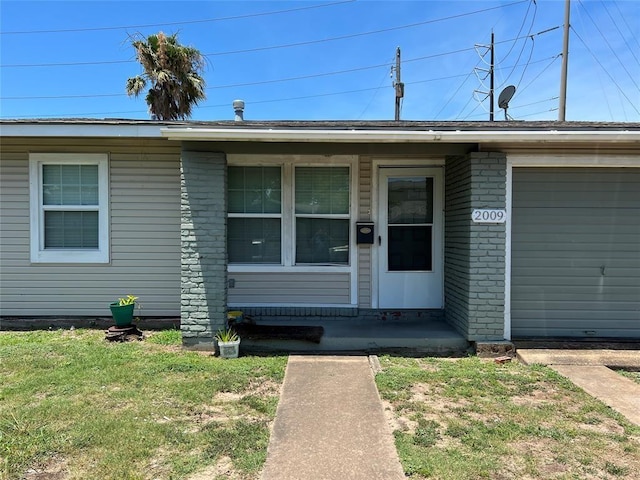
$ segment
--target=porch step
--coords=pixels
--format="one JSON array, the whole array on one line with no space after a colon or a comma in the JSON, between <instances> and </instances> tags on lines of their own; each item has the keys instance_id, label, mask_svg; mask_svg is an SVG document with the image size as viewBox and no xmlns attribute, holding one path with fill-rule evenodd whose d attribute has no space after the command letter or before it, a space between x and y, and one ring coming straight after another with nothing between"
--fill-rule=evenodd
<instances>
[{"instance_id":1,"label":"porch step","mask_svg":"<svg viewBox=\"0 0 640 480\"><path fill-rule=\"evenodd\" d=\"M241 352L281 351L288 352L341 352L398 353L445 356L465 353L470 347L469 342L452 327L443 321L407 318L386 320L360 319L315 317L311 318L295 318L295 325L321 326L324 331L319 343L296 340L272 339L267 340L242 338ZM290 325L294 323L290 320L276 320L270 317L268 325Z\"/></svg>"}]
</instances>

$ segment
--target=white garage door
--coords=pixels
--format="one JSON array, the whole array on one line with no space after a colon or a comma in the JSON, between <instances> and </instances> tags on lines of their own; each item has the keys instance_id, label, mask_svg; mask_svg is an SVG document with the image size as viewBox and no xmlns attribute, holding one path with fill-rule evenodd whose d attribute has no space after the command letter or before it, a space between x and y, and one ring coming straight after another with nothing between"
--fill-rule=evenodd
<instances>
[{"instance_id":1,"label":"white garage door","mask_svg":"<svg viewBox=\"0 0 640 480\"><path fill-rule=\"evenodd\" d=\"M512 337L601 337L640 338L640 169L586 168L513 168L512 249Z\"/></svg>"}]
</instances>

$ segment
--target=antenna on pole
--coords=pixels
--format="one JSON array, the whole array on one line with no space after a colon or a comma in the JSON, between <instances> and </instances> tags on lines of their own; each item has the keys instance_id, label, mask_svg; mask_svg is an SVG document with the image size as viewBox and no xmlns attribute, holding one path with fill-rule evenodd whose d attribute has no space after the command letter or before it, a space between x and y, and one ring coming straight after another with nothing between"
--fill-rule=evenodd
<instances>
[{"instance_id":1,"label":"antenna on pole","mask_svg":"<svg viewBox=\"0 0 640 480\"><path fill-rule=\"evenodd\" d=\"M565 121L566 105L567 76L568 64L569 29L570 25L570 0L565 0L565 9L563 47L562 54L561 83L560 89L559 110L558 121Z\"/></svg>"},{"instance_id":2,"label":"antenna on pole","mask_svg":"<svg viewBox=\"0 0 640 480\"><path fill-rule=\"evenodd\" d=\"M404 83L401 82L401 52L400 47L397 47L396 52L396 59L395 70L396 78L393 84L395 91L395 120L398 121L400 120L400 114L401 100L404 96ZM395 69L392 67L392 71Z\"/></svg>"}]
</instances>

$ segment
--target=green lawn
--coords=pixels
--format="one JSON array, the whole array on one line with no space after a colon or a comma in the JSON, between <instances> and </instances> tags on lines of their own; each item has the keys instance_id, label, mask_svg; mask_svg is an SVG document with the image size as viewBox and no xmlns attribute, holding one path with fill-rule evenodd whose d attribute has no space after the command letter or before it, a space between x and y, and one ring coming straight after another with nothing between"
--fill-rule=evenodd
<instances>
[{"instance_id":1,"label":"green lawn","mask_svg":"<svg viewBox=\"0 0 640 480\"><path fill-rule=\"evenodd\" d=\"M236 360L224 360L200 353L182 351L179 346L180 336L178 331L157 332L143 342L109 343L104 340L104 332L88 330L0 333L0 479L15 479L40 472L52 476L45 478L104 479L188 478L191 473L206 470L210 479L232 473L237 478L255 478L265 460L270 424L274 417L286 362L285 356L257 357L242 357Z\"/></svg>"},{"instance_id":2,"label":"green lawn","mask_svg":"<svg viewBox=\"0 0 640 480\"><path fill-rule=\"evenodd\" d=\"M257 479L265 459L270 425L274 417L286 363L286 356L248 357L225 361L207 354L182 351L179 331L154 332L144 342L107 343L102 331L78 330L9 333L0 331L0 480L45 478L50 479ZM383 369L375 378L392 423L397 448L408 479L467 479L636 479L640 468L640 430L548 368L511 363L500 364L475 358L457 359L384 357L379 358Z\"/></svg>"},{"instance_id":3,"label":"green lawn","mask_svg":"<svg viewBox=\"0 0 640 480\"><path fill-rule=\"evenodd\" d=\"M548 368L514 363L500 364L475 358L455 360L426 358L420 359L381 357L382 372L376 378L379 390L392 419L397 449L407 476L412 479L472 480L479 479L637 479L640 471L640 429Z\"/></svg>"}]
</instances>

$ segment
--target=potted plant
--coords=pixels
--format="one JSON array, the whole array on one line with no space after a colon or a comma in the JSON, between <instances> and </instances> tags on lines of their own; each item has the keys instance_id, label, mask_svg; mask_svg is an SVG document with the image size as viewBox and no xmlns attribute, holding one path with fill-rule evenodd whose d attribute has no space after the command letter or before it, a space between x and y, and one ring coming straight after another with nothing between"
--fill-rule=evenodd
<instances>
[{"instance_id":1,"label":"potted plant","mask_svg":"<svg viewBox=\"0 0 640 480\"><path fill-rule=\"evenodd\" d=\"M225 358L237 358L239 355L239 350L240 338L236 332L230 327L218 330L214 337L216 339L219 349L220 357Z\"/></svg>"},{"instance_id":2,"label":"potted plant","mask_svg":"<svg viewBox=\"0 0 640 480\"><path fill-rule=\"evenodd\" d=\"M110 304L110 310L117 327L123 327L130 326L132 323L134 311L138 297L131 295L127 295L127 297L121 298Z\"/></svg>"}]
</instances>

